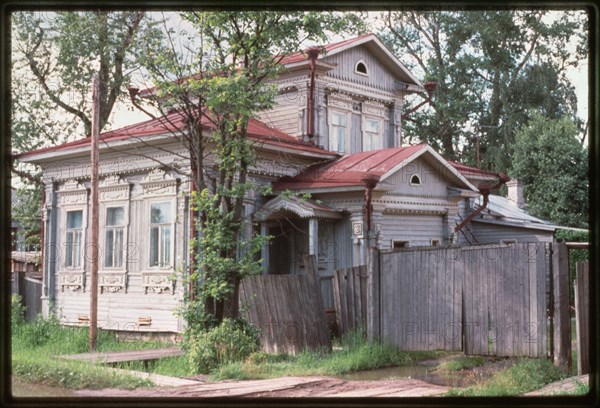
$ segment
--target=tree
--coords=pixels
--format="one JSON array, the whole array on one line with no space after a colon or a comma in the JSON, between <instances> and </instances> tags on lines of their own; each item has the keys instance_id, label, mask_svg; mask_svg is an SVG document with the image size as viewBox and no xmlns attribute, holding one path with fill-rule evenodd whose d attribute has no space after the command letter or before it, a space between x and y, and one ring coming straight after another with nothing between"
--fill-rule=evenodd
<instances>
[{"instance_id":1,"label":"tree","mask_svg":"<svg viewBox=\"0 0 600 408\"><path fill-rule=\"evenodd\" d=\"M535 112L527 126L517 133L511 176L520 179L524 186L524 194L531 214L563 226L587 228L588 219L588 195L589 189L587 151L577 140L577 128L571 119L564 117L560 119L549 119Z\"/></svg>"},{"instance_id":2,"label":"tree","mask_svg":"<svg viewBox=\"0 0 600 408\"><path fill-rule=\"evenodd\" d=\"M576 96L565 75L566 69L576 64L587 55L584 39L586 19L583 13L565 12L555 19L545 10L508 10L504 11L460 12L446 11L424 12L389 12L382 16L387 30L384 41L401 57L411 62L413 68L422 71L425 79L438 82L432 108L415 112L405 123L404 132L409 139L419 139L439 148L448 159L460 159L471 164L476 164L476 145L479 138L483 167L500 171L509 168L513 150L514 133L527 122L531 111L543 109L550 117L560 117L564 114L576 117ZM566 46L571 39L581 41L575 51Z\"/></svg>"},{"instance_id":3,"label":"tree","mask_svg":"<svg viewBox=\"0 0 600 408\"><path fill-rule=\"evenodd\" d=\"M82 132L89 137L91 130L91 88L93 75L98 72L101 85L101 128L106 127L115 104L122 96L124 88L130 81L130 72L137 67L136 57L142 37L156 36L157 32L152 23L144 23L145 13L140 11L114 12L98 11L94 12L17 12L12 15L12 103L11 108L12 118L11 127L13 151L24 152L51 145L57 145L66 141L68 137ZM30 234L39 233L39 225L31 220L41 209L41 178L37 172L28 167L21 167L15 161L11 171L25 183L16 193L21 196L32 196L26 208L13 208L13 216L22 222L30 240L35 238Z\"/></svg>"},{"instance_id":4,"label":"tree","mask_svg":"<svg viewBox=\"0 0 600 408\"><path fill-rule=\"evenodd\" d=\"M160 112L159 117L187 149L187 165L172 169L189 176L196 191L195 202L198 213L197 227L200 232L196 249L198 268L189 276L194 286L185 314L190 330L205 329L228 318L238 319L238 291L241 278L258 271L259 265L256 255L264 241L260 237L243 235L246 220L243 213L244 198L256 187L249 177L249 169L255 159L254 145L247 135L248 122L258 112L272 107L276 89L267 82L274 78L281 68L279 63L286 54L297 51L307 41L326 41L328 29L337 32L360 25L360 19L331 13L296 12L188 12L180 17L194 28L190 32L180 31L176 42L174 29L167 30L165 40L149 42L143 60L156 87L153 91L155 106ZM143 103L134 98L137 107Z\"/></svg>"}]
</instances>

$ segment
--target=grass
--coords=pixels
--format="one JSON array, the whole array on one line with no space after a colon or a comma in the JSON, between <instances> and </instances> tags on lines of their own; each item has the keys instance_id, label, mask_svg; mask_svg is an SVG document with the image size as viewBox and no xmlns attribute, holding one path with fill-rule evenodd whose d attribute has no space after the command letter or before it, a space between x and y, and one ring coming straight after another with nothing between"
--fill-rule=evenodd
<instances>
[{"instance_id":1,"label":"grass","mask_svg":"<svg viewBox=\"0 0 600 408\"><path fill-rule=\"evenodd\" d=\"M13 324L12 343L12 371L15 376L24 381L54 386L77 389L87 388L96 389L108 387L123 388L133 388L152 385L149 381L135 377L111 372L103 367L84 362L59 360L51 357L56 355L67 354L84 353L89 351L89 328L81 327L67 327L61 326L56 319L45 320L40 317L33 322L27 323L17 320L17 324ZM98 342L97 351L120 351L164 347L164 343L152 342L128 342L118 341L113 331L98 330Z\"/></svg>"},{"instance_id":2,"label":"grass","mask_svg":"<svg viewBox=\"0 0 600 408\"><path fill-rule=\"evenodd\" d=\"M140 371L174 377L180 377L187 376L192 374L190 370L187 356L183 355L183 356L164 358L158 360L142 362L144 361L135 361L116 364L113 367L129 370Z\"/></svg>"},{"instance_id":3,"label":"grass","mask_svg":"<svg viewBox=\"0 0 600 408\"><path fill-rule=\"evenodd\" d=\"M275 378L288 376L331 375L338 375L351 372L385 367L414 365L417 361L439 357L446 354L445 352L401 352L395 346L384 344L369 344L361 333L352 333L343 338L341 350L335 350L331 353L303 352L296 356L276 355L271 355L263 353L256 353L250 356L246 361L227 364L213 371L208 379L215 381L230 379L238 380Z\"/></svg>"},{"instance_id":4,"label":"grass","mask_svg":"<svg viewBox=\"0 0 600 408\"><path fill-rule=\"evenodd\" d=\"M436 368L440 371L447 372L459 371L472 368L477 367L484 365L486 361L484 357L480 356L460 356L443 362Z\"/></svg>"},{"instance_id":5,"label":"grass","mask_svg":"<svg viewBox=\"0 0 600 408\"><path fill-rule=\"evenodd\" d=\"M497 396L518 395L541 388L545 385L563 378L564 374L547 359L521 359L509 368L498 372L489 380L484 383L474 386L462 389L453 389L447 394L451 396Z\"/></svg>"}]
</instances>

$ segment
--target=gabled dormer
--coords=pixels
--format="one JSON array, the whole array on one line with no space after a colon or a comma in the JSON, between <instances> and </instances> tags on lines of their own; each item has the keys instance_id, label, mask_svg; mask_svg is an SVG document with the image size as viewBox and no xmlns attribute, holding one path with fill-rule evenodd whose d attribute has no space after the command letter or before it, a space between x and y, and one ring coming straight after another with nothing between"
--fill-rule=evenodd
<instances>
[{"instance_id":1,"label":"gabled dormer","mask_svg":"<svg viewBox=\"0 0 600 408\"><path fill-rule=\"evenodd\" d=\"M423 86L374 34L366 35L288 55L281 61L285 69L277 81L280 91L274 108L259 115L260 119L272 126L329 150L342 154L347 154L392 147L399 147L402 143L402 110L404 98L407 94L424 91Z\"/></svg>"}]
</instances>

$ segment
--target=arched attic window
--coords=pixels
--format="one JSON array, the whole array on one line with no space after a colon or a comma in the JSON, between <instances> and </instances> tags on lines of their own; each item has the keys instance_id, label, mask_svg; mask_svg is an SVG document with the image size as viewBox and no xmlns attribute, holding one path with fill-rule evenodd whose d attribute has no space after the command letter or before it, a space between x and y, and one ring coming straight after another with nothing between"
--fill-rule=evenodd
<instances>
[{"instance_id":1,"label":"arched attic window","mask_svg":"<svg viewBox=\"0 0 600 408\"><path fill-rule=\"evenodd\" d=\"M355 73L366 76L368 76L368 70L366 64L364 63L365 62L361 60L357 62L355 66Z\"/></svg>"},{"instance_id":2,"label":"arched attic window","mask_svg":"<svg viewBox=\"0 0 600 408\"><path fill-rule=\"evenodd\" d=\"M418 174L413 174L410 179L410 185L415 186L420 186L421 184L421 180Z\"/></svg>"}]
</instances>

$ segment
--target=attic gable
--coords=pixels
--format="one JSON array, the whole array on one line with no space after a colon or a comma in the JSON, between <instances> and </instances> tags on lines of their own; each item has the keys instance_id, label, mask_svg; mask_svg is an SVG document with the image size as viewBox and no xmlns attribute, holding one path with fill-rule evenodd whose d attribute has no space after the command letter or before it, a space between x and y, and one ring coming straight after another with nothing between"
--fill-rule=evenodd
<instances>
[{"instance_id":1,"label":"attic gable","mask_svg":"<svg viewBox=\"0 0 600 408\"><path fill-rule=\"evenodd\" d=\"M478 189L453 166L428 145L421 145L383 149L346 155L336 160L323 164L312 166L295 177L282 180L274 184L274 191L282 191L288 189L299 191L321 192L332 191L348 191L364 189L363 181L364 177L379 177L379 181L374 190L390 191L390 185L394 185L393 177L403 177L402 171L406 172L415 166L414 162L419 158L430 166L438 177L442 178L454 187L478 192Z\"/></svg>"},{"instance_id":2,"label":"attic gable","mask_svg":"<svg viewBox=\"0 0 600 408\"><path fill-rule=\"evenodd\" d=\"M379 63L392 74L392 75L406 91L418 92L423 91L423 87L419 80L409 71L379 39L375 34L371 33L350 39L338 42L326 44L320 47L321 51L318 60L336 64L340 67L340 62L345 65L350 62L345 61L341 53L347 56L351 54L350 50L355 49L362 49L368 52ZM287 55L281 60L281 64L289 68L296 67L308 63L308 57L306 51L302 51ZM354 70L357 61L352 61L350 69Z\"/></svg>"}]
</instances>

